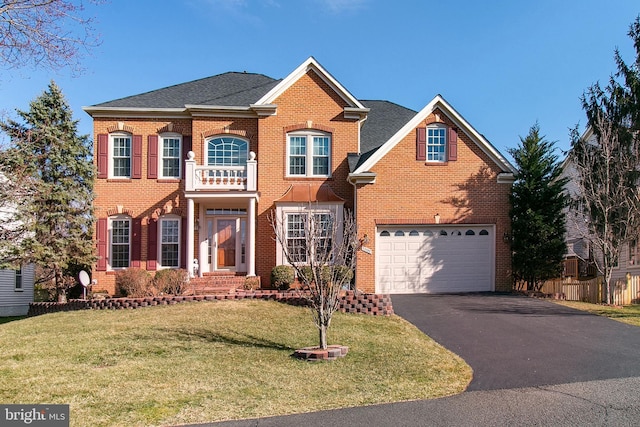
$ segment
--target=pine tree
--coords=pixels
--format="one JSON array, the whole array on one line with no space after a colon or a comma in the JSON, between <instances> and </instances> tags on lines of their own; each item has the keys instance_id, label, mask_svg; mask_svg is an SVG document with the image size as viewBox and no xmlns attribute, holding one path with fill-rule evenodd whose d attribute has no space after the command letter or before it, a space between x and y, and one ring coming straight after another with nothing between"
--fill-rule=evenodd
<instances>
[{"instance_id":1,"label":"pine tree","mask_svg":"<svg viewBox=\"0 0 640 427\"><path fill-rule=\"evenodd\" d=\"M8 223L19 224L22 233L0 242L0 251L4 263L15 266L32 262L40 267L45 274L42 280L54 280L59 299L64 299L66 289L75 281L64 275L76 270L78 265L92 265L94 258L91 232L94 219L92 211L94 174L89 137L77 135L77 122L72 119L72 112L59 88L52 81L47 90L31 102L29 111L17 111L21 121L10 120L0 123L0 128L10 137L10 146L0 153L0 172L13 184L5 186L3 197L11 207L9 211L12 217Z\"/></svg>"},{"instance_id":2,"label":"pine tree","mask_svg":"<svg viewBox=\"0 0 640 427\"><path fill-rule=\"evenodd\" d=\"M515 280L526 283L527 290L539 290L545 280L558 276L561 272L562 262L566 249L564 238L565 230L565 215L563 210L566 205L564 191L566 179L560 178L561 169L554 154L554 144L545 140L536 124L530 128L528 136L521 139L521 144L515 149L508 150L516 162L517 171L511 195L512 247L512 267Z\"/></svg>"}]
</instances>

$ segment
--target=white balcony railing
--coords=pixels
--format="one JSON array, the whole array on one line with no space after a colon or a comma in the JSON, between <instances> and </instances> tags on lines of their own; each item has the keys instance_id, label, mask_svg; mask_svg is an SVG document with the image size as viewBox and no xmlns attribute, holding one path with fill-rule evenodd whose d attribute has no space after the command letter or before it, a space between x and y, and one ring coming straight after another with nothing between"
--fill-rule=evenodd
<instances>
[{"instance_id":1,"label":"white balcony railing","mask_svg":"<svg viewBox=\"0 0 640 427\"><path fill-rule=\"evenodd\" d=\"M224 190L247 191L256 191L257 187L257 163L255 159L255 153L250 152L246 166L217 166L197 165L195 159L195 155L192 151L188 153L188 158L185 162L185 191L213 191Z\"/></svg>"}]
</instances>

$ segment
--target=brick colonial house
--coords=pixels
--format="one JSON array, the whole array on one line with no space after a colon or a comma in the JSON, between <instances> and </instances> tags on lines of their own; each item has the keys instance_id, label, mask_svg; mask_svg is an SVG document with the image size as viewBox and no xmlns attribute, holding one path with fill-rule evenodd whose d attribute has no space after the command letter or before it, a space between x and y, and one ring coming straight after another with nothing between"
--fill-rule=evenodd
<instances>
[{"instance_id":1,"label":"brick colonial house","mask_svg":"<svg viewBox=\"0 0 640 427\"><path fill-rule=\"evenodd\" d=\"M94 120L95 162L98 173L95 185L96 243L99 259L92 272L98 288L115 292L115 270L136 266L150 271L180 267L211 280L226 280L227 276L259 276L263 287L269 287L271 268L284 262L281 249L274 240L268 216L273 210L285 217L287 229L294 230L312 211L319 214L349 209L354 210L364 248L358 252L356 279L358 288L369 292L453 292L510 290L510 249L506 240L510 230L509 199L514 170L507 160L439 95L418 113L390 102L358 100L313 58L309 58L284 79L277 80L258 74L231 72L83 108Z\"/></svg>"}]
</instances>

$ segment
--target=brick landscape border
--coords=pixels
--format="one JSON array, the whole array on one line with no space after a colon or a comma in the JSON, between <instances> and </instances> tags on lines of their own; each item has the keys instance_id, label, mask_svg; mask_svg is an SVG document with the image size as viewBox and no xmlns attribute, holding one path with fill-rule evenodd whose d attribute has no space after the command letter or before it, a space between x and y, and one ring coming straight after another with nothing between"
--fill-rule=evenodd
<instances>
[{"instance_id":1,"label":"brick landscape border","mask_svg":"<svg viewBox=\"0 0 640 427\"><path fill-rule=\"evenodd\" d=\"M251 291L238 291L225 294L186 296L162 296L139 298L114 298L83 300L71 300L65 303L51 302L34 302L30 304L28 316L34 316L62 311L122 309L135 309L145 307L161 305L170 305L187 302L231 300L256 299L263 300L272 300L296 306L308 306L307 301L296 291L259 290ZM389 316L394 314L390 294L371 294L349 291L340 298L339 311L345 313L358 313L370 315L380 315Z\"/></svg>"}]
</instances>

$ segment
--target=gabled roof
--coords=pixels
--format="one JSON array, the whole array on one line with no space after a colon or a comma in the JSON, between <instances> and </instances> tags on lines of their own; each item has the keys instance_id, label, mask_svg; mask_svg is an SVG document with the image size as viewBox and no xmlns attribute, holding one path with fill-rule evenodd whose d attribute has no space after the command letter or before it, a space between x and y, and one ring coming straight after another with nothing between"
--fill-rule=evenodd
<instances>
[{"instance_id":1,"label":"gabled roof","mask_svg":"<svg viewBox=\"0 0 640 427\"><path fill-rule=\"evenodd\" d=\"M220 106L232 107L237 106L248 107L257 101L282 81L260 74L232 72L222 74L171 86L136 95L101 103L84 109L89 112L93 109L111 108L116 109L185 109L185 105Z\"/></svg>"},{"instance_id":2,"label":"gabled roof","mask_svg":"<svg viewBox=\"0 0 640 427\"><path fill-rule=\"evenodd\" d=\"M360 156L352 155L352 162L357 163L349 170L354 170L387 141L413 117L418 113L415 111L391 102L382 100L362 100L362 104L370 110L361 128L360 141Z\"/></svg>"},{"instance_id":3,"label":"gabled roof","mask_svg":"<svg viewBox=\"0 0 640 427\"><path fill-rule=\"evenodd\" d=\"M365 107L352 95L327 71L317 62L315 58L310 57L305 61L291 73L281 81L260 99L254 104L259 105L268 105L274 102L276 98L284 92L302 77L312 70L327 84L350 106L359 109L365 109Z\"/></svg>"},{"instance_id":4,"label":"gabled roof","mask_svg":"<svg viewBox=\"0 0 640 427\"><path fill-rule=\"evenodd\" d=\"M365 159L360 161L354 172L354 174L370 171L373 166L379 161L394 147L433 112L434 110L438 109L444 114L482 150L486 154L500 167L503 172L514 174L516 169L500 154L496 148L470 125L450 104L446 102L442 96L438 95L421 110L409 120L378 148L369 154ZM366 154L363 149L363 156Z\"/></svg>"}]
</instances>

